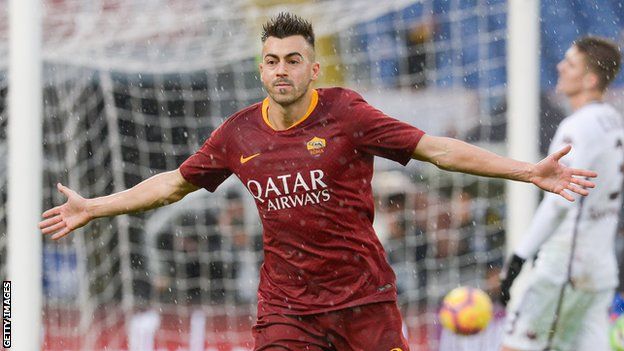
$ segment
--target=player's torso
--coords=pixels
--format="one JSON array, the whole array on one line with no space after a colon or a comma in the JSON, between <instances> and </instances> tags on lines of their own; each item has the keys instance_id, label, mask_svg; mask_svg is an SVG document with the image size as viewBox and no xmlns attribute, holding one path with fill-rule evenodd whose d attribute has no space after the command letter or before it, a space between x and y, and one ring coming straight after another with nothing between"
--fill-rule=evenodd
<instances>
[{"instance_id":1,"label":"player's torso","mask_svg":"<svg viewBox=\"0 0 624 351\"><path fill-rule=\"evenodd\" d=\"M615 286L617 269L613 245L622 198L622 187L624 180L624 119L607 105L600 104L578 111L582 113L571 116L572 120L564 127L570 129L570 134L588 138L582 147L588 148L587 153L591 157L586 164L588 168L597 172L599 176L593 180L597 184L584 199L582 205L578 200L572 211L568 211L566 217L553 236L544 246L544 269L554 275L565 274L569 255L572 249L572 240L576 225L577 238L574 250L574 258L572 268L573 279L578 287L592 290ZM581 214L577 222L577 216L580 209Z\"/></svg>"},{"instance_id":2,"label":"player's torso","mask_svg":"<svg viewBox=\"0 0 624 351\"><path fill-rule=\"evenodd\" d=\"M276 131L264 122L261 115L257 114L250 116L250 121L240 126L240 134L228 143L228 154L235 159L231 160L232 170L246 187L255 200L261 215L265 219L287 216L299 212L318 215L329 209L327 205L342 205L349 202L351 195L345 185L359 179L362 192L368 193L372 171L372 156L359 153L351 144L336 119L327 108L317 108L303 123L290 130Z\"/></svg>"},{"instance_id":3,"label":"player's torso","mask_svg":"<svg viewBox=\"0 0 624 351\"><path fill-rule=\"evenodd\" d=\"M373 167L373 155L358 151L345 131L342 118L350 118L341 114L340 105L324 95L320 91L318 105L302 122L287 130L275 131L260 108L251 109L245 116L238 116L237 122L229 125L237 131L228 130L229 139L226 144L229 168L243 183L255 200L263 224L264 262L261 270L260 299L281 311L322 311L346 303L392 300L394 293L394 277L372 227L373 213L371 182Z\"/></svg>"},{"instance_id":4,"label":"player's torso","mask_svg":"<svg viewBox=\"0 0 624 351\"><path fill-rule=\"evenodd\" d=\"M608 235L613 235L621 206L624 177L624 119L612 108L606 104L593 104L579 111L579 115L572 116L574 119L569 127L572 133L581 137L585 135L587 139L580 147L587 149L585 153L588 157L587 162L583 162L582 166L597 172L599 176L591 180L596 184L595 188L590 189L590 194L583 198L582 205L579 200L576 208L581 208L581 215L579 219L579 230L584 234L581 239L588 241L586 247L591 250L593 245L599 245L602 241L611 247L611 240L594 240ZM570 211L566 220L569 224L576 221L576 211Z\"/></svg>"}]
</instances>

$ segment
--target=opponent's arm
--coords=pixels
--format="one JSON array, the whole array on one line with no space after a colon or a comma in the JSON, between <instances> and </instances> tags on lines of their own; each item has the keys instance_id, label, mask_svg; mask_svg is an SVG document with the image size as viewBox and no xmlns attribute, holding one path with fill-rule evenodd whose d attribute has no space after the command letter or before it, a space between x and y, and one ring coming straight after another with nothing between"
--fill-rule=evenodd
<instances>
[{"instance_id":1,"label":"opponent's arm","mask_svg":"<svg viewBox=\"0 0 624 351\"><path fill-rule=\"evenodd\" d=\"M500 302L506 306L510 298L510 291L514 281L520 273L523 265L529 258L534 257L540 247L556 230L563 220L570 206L561 205L561 200L557 199L554 195L546 194L545 198L540 204L534 216L528 231L521 239L511 258L507 260L500 274L501 288Z\"/></svg>"},{"instance_id":2,"label":"opponent's arm","mask_svg":"<svg viewBox=\"0 0 624 351\"><path fill-rule=\"evenodd\" d=\"M556 195L547 193L537 209L526 234L522 236L517 244L512 256L508 259L501 270L500 300L505 306L510 299L510 290L524 263L529 259L535 256L541 246L558 228L573 205L560 199ZM576 148L573 155L568 155L565 163L570 166L581 168L590 164L595 157L589 152L592 148L587 145L588 136L585 132L580 136L574 136L573 130L569 130L570 124L561 125L551 143L550 151L557 150L572 140L576 140Z\"/></svg>"},{"instance_id":3,"label":"opponent's arm","mask_svg":"<svg viewBox=\"0 0 624 351\"><path fill-rule=\"evenodd\" d=\"M572 191L581 195L587 195L588 191L584 188L593 188L595 183L579 177L597 177L596 173L592 171L570 168L563 165L558 161L570 151L571 147L567 146L545 158L536 164L527 163L500 156L486 150L453 138L423 135L412 155L414 159L429 162L444 170L462 172L482 176L501 178L532 183L542 189L559 195L570 201L575 200L566 190Z\"/></svg>"},{"instance_id":4,"label":"opponent's arm","mask_svg":"<svg viewBox=\"0 0 624 351\"><path fill-rule=\"evenodd\" d=\"M67 197L67 201L63 204L43 212L44 219L38 224L43 234L53 234L52 239L58 239L85 225L90 221L97 218L144 211L173 203L182 199L185 195L198 189L198 188L184 179L178 169L155 175L131 188L111 195L90 199L85 199L74 191L58 183L57 189Z\"/></svg>"},{"instance_id":5,"label":"opponent's arm","mask_svg":"<svg viewBox=\"0 0 624 351\"><path fill-rule=\"evenodd\" d=\"M556 230L562 222L566 215L570 207L561 204L560 200L551 195L546 195L538 207L529 227L528 231L520 240L514 253L520 257L526 259L533 257L541 246Z\"/></svg>"}]
</instances>

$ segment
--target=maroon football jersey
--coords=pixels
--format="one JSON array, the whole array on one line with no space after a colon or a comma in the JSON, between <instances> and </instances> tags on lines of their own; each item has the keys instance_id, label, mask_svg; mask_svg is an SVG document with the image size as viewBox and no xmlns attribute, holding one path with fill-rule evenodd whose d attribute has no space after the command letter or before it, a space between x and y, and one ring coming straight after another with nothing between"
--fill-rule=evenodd
<instances>
[{"instance_id":1,"label":"maroon football jersey","mask_svg":"<svg viewBox=\"0 0 624 351\"><path fill-rule=\"evenodd\" d=\"M277 131L272 128L267 116L268 98L233 115L215 130L199 151L181 164L180 171L186 181L213 192L231 173L236 174L255 199L263 227L264 262L262 266L258 296L259 302L258 313L312 314L375 302L396 300L395 276L387 261L385 253L372 227L374 211L371 183L374 155L391 159L406 165L423 134L421 130L387 116L366 103L360 95L350 90L339 88L315 89L311 104L305 116L288 130Z\"/></svg>"}]
</instances>

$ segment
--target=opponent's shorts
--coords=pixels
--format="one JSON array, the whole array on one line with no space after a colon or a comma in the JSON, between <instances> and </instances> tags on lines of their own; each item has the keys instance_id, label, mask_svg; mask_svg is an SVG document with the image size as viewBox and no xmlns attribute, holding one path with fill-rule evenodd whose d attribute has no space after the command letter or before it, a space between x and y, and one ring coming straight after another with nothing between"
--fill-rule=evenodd
<instances>
[{"instance_id":1,"label":"opponent's shorts","mask_svg":"<svg viewBox=\"0 0 624 351\"><path fill-rule=\"evenodd\" d=\"M270 314L259 317L252 331L255 343L254 351L270 350L311 351L327 351L331 350L342 351L408 351L408 345L402 331L402 321L400 313L395 302L381 302L312 315L292 315Z\"/></svg>"},{"instance_id":2,"label":"opponent's shorts","mask_svg":"<svg viewBox=\"0 0 624 351\"><path fill-rule=\"evenodd\" d=\"M608 319L608 310L613 294L612 290L593 292L573 289L570 284L565 284L558 320L554 323L555 315L561 293L561 286L539 277L533 276L528 288L517 299L513 299L507 314L507 318L504 329L503 345L518 350L594 351L610 351L608 337L609 324Z\"/></svg>"}]
</instances>

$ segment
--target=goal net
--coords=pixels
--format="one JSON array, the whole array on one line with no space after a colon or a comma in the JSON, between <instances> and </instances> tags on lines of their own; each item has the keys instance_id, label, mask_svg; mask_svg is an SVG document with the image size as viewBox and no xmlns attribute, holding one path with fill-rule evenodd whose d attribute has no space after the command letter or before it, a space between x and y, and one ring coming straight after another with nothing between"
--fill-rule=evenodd
<instances>
[{"instance_id":1,"label":"goal net","mask_svg":"<svg viewBox=\"0 0 624 351\"><path fill-rule=\"evenodd\" d=\"M319 87L337 85L353 88L381 110L433 134L466 139L503 154L506 4L504 0L450 1L289 1L109 0L47 0L44 7L44 209L65 201L54 187L60 181L88 198L126 189L159 172L175 169L232 113L265 97L257 72L260 24L281 10L289 10L312 20L317 34L317 55L323 67ZM250 329L254 321L259 266L262 261L262 229L251 197L235 179L230 179L214 193L198 191L176 204L145 213L98 220L59 242L44 239L44 349L51 350L137 349L241 350L252 349ZM504 252L503 182L439 171L434 167L412 161L406 169L386 160L376 160L375 192L376 228L398 278L399 302L413 349L438 350L440 330L436 315L441 298L455 286L472 285L493 293ZM0 166L0 276L6 276L6 172ZM6 165L6 111L0 108L0 161ZM6 78L0 81L0 106L6 106ZM0 2L1 23L6 23L7 2ZM1 55L0 66L6 71L6 55Z\"/></svg>"}]
</instances>

